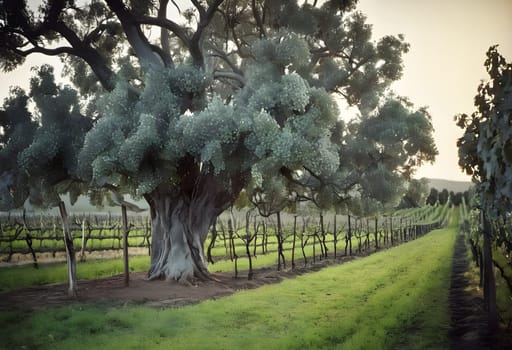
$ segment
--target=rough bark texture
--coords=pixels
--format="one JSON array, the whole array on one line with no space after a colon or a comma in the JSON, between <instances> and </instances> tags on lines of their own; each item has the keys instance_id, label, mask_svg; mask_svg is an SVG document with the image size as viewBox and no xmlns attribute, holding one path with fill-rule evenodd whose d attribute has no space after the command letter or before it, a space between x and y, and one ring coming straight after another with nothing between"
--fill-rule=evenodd
<instances>
[{"instance_id":1,"label":"rough bark texture","mask_svg":"<svg viewBox=\"0 0 512 350\"><path fill-rule=\"evenodd\" d=\"M212 176L204 175L199 175L191 186L184 185L177 189L164 188L161 186L145 197L151 207L152 239L151 266L148 274L150 279L164 278L170 280L185 281L196 277L204 279L208 277L207 263L204 254L204 243L208 234L209 227L217 217L223 211L231 204L235 197L231 193L238 193L240 186L232 186L229 192L226 187Z\"/></svg>"}]
</instances>

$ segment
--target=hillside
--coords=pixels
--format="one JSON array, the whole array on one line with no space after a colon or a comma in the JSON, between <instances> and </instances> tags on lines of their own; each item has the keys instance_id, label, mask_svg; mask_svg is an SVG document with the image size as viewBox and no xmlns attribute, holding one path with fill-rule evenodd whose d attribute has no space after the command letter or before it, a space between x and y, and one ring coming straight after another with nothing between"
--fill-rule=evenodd
<instances>
[{"instance_id":1,"label":"hillside","mask_svg":"<svg viewBox=\"0 0 512 350\"><path fill-rule=\"evenodd\" d=\"M456 181L441 179L437 179L429 178L429 187L437 189L438 191L442 191L443 189L447 189L448 191L452 191L455 193L459 192L463 192L467 190L474 185L469 181Z\"/></svg>"}]
</instances>

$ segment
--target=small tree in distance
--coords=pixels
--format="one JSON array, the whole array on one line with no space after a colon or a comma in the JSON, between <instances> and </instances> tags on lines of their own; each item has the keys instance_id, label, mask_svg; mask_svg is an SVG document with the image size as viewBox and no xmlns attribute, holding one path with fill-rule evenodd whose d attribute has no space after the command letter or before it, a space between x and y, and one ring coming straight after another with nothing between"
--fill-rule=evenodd
<instances>
[{"instance_id":1,"label":"small tree in distance","mask_svg":"<svg viewBox=\"0 0 512 350\"><path fill-rule=\"evenodd\" d=\"M440 193L439 191L438 200L440 205L444 205L447 204L450 198L450 195L448 190L447 189L443 189Z\"/></svg>"},{"instance_id":2,"label":"small tree in distance","mask_svg":"<svg viewBox=\"0 0 512 350\"><path fill-rule=\"evenodd\" d=\"M233 203L244 187L250 199L259 193L263 203L272 200L273 193L288 193L309 198L321 206L358 199L382 205L401 198L399 189L419 165L434 158L437 153L433 140L430 118L425 108L416 109L405 99L388 94L388 85L402 75L402 55L409 49L402 36L387 36L377 41L371 41L371 27L356 7L356 1L299 2L295 1L192 1L188 2L107 0L84 2L48 0L38 9L29 9L25 1L4 0L0 4L0 66L5 72L23 63L25 57L34 53L62 56L68 74L76 89L55 85L51 67L39 67L28 95L19 89L4 103L0 148L0 198L1 210L21 206L26 198L53 206L61 193L86 194L97 204L109 193L122 200L123 193L145 198L150 208L152 225L152 253L149 277L182 280L208 275L202 247L213 220ZM355 119L345 124L339 117L335 95L361 111ZM29 99L35 102L34 115L26 108Z\"/></svg>"},{"instance_id":3,"label":"small tree in distance","mask_svg":"<svg viewBox=\"0 0 512 350\"><path fill-rule=\"evenodd\" d=\"M426 199L426 204L433 206L437 204L439 196L439 193L437 189L431 187L430 192Z\"/></svg>"}]
</instances>

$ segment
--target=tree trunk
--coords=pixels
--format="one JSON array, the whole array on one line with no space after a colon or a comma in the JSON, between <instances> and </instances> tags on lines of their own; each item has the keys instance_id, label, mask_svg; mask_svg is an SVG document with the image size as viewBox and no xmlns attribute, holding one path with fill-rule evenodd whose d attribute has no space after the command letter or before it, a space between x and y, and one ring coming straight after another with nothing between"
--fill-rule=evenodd
<instances>
[{"instance_id":1,"label":"tree trunk","mask_svg":"<svg viewBox=\"0 0 512 350\"><path fill-rule=\"evenodd\" d=\"M150 279L164 278L170 280L188 280L194 277L203 277L206 273L206 263L203 256L203 244L214 214L207 215L196 212L184 198L168 196L158 196L150 201L152 232L152 249L150 270L148 274ZM193 226L189 217L202 215L202 218L196 217L196 222Z\"/></svg>"},{"instance_id":2,"label":"tree trunk","mask_svg":"<svg viewBox=\"0 0 512 350\"><path fill-rule=\"evenodd\" d=\"M227 192L223 184L218 182L212 175L199 175L191 180L192 185L185 184L178 188L172 188L160 186L145 196L151 211L152 243L150 268L148 274L149 279L158 279L163 278L167 280L187 281L195 277L203 279L209 278L206 261L204 257L204 243L208 234L209 227L214 221L233 201L235 197ZM238 195L240 187L235 187L232 192Z\"/></svg>"}]
</instances>

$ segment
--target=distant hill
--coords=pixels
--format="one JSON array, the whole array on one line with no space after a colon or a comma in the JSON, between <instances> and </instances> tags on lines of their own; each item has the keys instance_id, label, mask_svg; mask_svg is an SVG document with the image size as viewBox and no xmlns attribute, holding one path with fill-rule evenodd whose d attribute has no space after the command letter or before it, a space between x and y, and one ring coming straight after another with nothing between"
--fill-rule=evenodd
<instances>
[{"instance_id":1,"label":"distant hill","mask_svg":"<svg viewBox=\"0 0 512 350\"><path fill-rule=\"evenodd\" d=\"M463 192L467 190L475 184L469 181L456 181L441 179L435 179L429 178L429 187L437 189L439 192L446 188L449 192L452 191L455 193L459 192Z\"/></svg>"}]
</instances>

